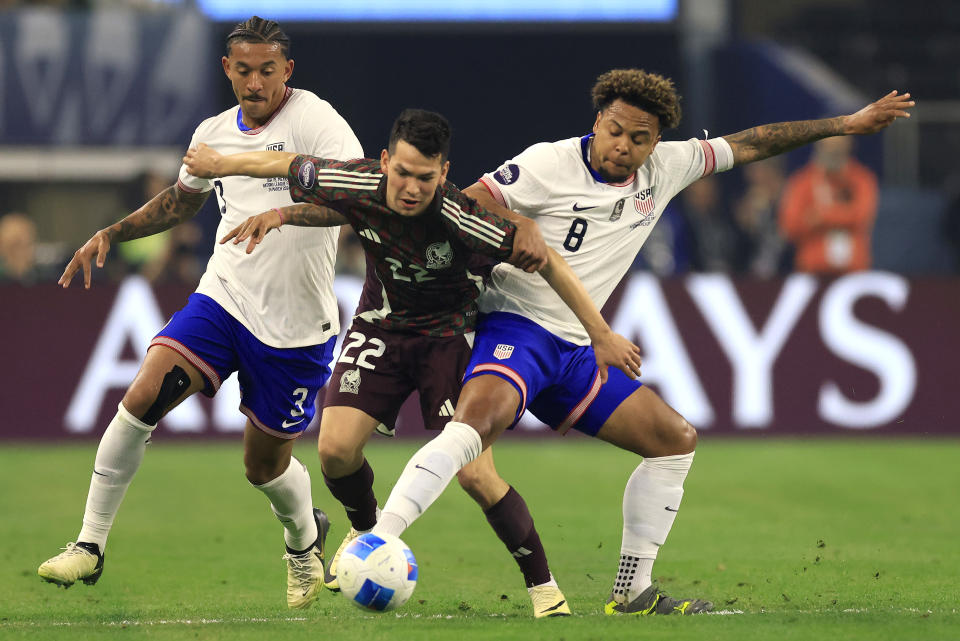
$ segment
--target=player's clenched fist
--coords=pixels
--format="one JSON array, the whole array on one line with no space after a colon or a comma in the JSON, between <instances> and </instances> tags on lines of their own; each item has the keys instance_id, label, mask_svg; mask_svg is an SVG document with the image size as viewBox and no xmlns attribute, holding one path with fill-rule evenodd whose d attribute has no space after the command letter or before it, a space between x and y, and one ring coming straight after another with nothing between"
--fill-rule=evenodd
<instances>
[{"instance_id":1,"label":"player's clenched fist","mask_svg":"<svg viewBox=\"0 0 960 641\"><path fill-rule=\"evenodd\" d=\"M190 148L183 158L183 164L186 166L189 173L195 176L203 178L214 178L219 177L217 170L222 155L202 142L195 148Z\"/></svg>"}]
</instances>

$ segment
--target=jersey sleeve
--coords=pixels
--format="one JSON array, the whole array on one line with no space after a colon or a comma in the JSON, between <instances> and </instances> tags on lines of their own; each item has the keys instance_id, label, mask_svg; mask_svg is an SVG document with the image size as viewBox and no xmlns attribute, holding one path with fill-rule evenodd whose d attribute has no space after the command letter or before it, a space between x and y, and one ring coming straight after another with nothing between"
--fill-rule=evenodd
<instances>
[{"instance_id":1,"label":"jersey sleeve","mask_svg":"<svg viewBox=\"0 0 960 641\"><path fill-rule=\"evenodd\" d=\"M309 93L307 104L301 113L299 124L295 130L298 137L296 150L316 157L343 160L363 158L363 150L356 136L347 122L330 104Z\"/></svg>"},{"instance_id":2,"label":"jersey sleeve","mask_svg":"<svg viewBox=\"0 0 960 641\"><path fill-rule=\"evenodd\" d=\"M706 140L692 139L685 141L660 142L653 153L662 172L662 178L668 187L671 197L695 181L708 175L728 170L733 166L733 153L728 143L720 137Z\"/></svg>"},{"instance_id":3,"label":"jersey sleeve","mask_svg":"<svg viewBox=\"0 0 960 641\"><path fill-rule=\"evenodd\" d=\"M365 159L341 161L319 158L299 153L291 163L287 175L291 198L295 202L303 202L333 207L350 218L347 207L337 207L345 203L359 200L377 190L382 174L371 172L371 161Z\"/></svg>"},{"instance_id":4,"label":"jersey sleeve","mask_svg":"<svg viewBox=\"0 0 960 641\"><path fill-rule=\"evenodd\" d=\"M507 260L512 254L516 227L513 223L480 206L478 203L447 183L440 191L438 197L442 197L441 210L443 220L460 241L471 250L499 261Z\"/></svg>"},{"instance_id":5,"label":"jersey sleeve","mask_svg":"<svg viewBox=\"0 0 960 641\"><path fill-rule=\"evenodd\" d=\"M555 146L547 143L540 143L527 149L516 157L500 166L497 170L483 175L479 180L491 193L495 200L508 209L524 214L537 211L550 195L549 183L550 177L557 174L559 159Z\"/></svg>"},{"instance_id":6,"label":"jersey sleeve","mask_svg":"<svg viewBox=\"0 0 960 641\"><path fill-rule=\"evenodd\" d=\"M182 191L190 193L201 193L209 191L213 188L214 184L213 179L201 178L193 175L188 172L185 165L181 165L178 176L178 186ZM203 122L195 131L190 141L189 148L195 148L201 140L201 130L203 127Z\"/></svg>"}]
</instances>

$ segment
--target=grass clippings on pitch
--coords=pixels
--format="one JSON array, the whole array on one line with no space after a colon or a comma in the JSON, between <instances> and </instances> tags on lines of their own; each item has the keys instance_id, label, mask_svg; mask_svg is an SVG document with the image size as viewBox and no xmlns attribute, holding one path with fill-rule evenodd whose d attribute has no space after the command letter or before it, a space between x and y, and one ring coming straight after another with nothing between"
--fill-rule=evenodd
<instances>
[{"instance_id":1,"label":"grass clippings on pitch","mask_svg":"<svg viewBox=\"0 0 960 641\"><path fill-rule=\"evenodd\" d=\"M715 440L703 434L678 520L653 572L669 593L713 599L719 614L695 617L615 618L601 614L616 567L621 528L620 505L624 483L638 461L633 456L578 436L523 440L506 438L495 449L499 471L528 501L551 560L551 566L575 613L574 617L534 621L520 575L480 512L454 484L404 538L418 556L421 580L410 602L395 613L368 615L327 591L309 611L288 611L284 604L283 538L264 498L243 479L241 444L170 444L158 433L118 516L107 552L104 576L97 585L58 589L36 577L36 566L77 535L96 445L5 446L0 454L5 483L0 491L0 541L0 638L329 639L376 641L383 639L628 639L663 640L960 639L960 523L955 495L960 483L960 442L954 440L812 439ZM377 441L368 449L381 501L417 443ZM312 471L316 503L330 512L334 525L329 544L334 551L348 524L323 485L312 442L303 441L296 450Z\"/></svg>"}]
</instances>

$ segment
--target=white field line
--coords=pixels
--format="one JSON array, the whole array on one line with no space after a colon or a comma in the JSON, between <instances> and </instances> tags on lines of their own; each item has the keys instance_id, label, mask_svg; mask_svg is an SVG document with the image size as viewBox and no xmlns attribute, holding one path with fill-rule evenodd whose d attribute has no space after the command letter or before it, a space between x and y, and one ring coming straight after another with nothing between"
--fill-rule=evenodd
<instances>
[{"instance_id":1,"label":"white field line","mask_svg":"<svg viewBox=\"0 0 960 641\"><path fill-rule=\"evenodd\" d=\"M40 622L12 622L0 623L0 628L19 628L93 627L180 626L203 625L216 625L313 622L319 620L305 617L236 617L232 618L198 618L145 620L127 619L115 621L62 621ZM409 618L414 619L467 619L476 617L466 614L458 615L440 614L426 615L401 612L390 614L365 614L358 611L356 615L342 616L323 616L322 620L391 619ZM956 608L936 611L928 609L912 608L892 608L884 609L850 608L838 611L847 614L896 613L927 614L956 614L960 613ZM799 614L816 615L839 612L832 610L798 610L749 613L754 615L775 614ZM710 611L707 616L726 616L747 614L742 609ZM506 614L487 614L487 618L507 618ZM584 615L574 614L578 619L594 615Z\"/></svg>"}]
</instances>

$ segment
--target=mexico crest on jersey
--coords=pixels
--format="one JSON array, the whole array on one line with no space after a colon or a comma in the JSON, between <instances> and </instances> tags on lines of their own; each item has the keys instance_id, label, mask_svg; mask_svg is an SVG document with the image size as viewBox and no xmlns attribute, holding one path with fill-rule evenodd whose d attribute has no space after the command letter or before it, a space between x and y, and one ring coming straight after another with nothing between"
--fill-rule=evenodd
<instances>
[{"instance_id":1,"label":"mexico crest on jersey","mask_svg":"<svg viewBox=\"0 0 960 641\"><path fill-rule=\"evenodd\" d=\"M434 243L428 246L426 250L427 268L432 269L442 269L448 267L452 264L453 253L448 240L442 243Z\"/></svg>"},{"instance_id":2,"label":"mexico crest on jersey","mask_svg":"<svg viewBox=\"0 0 960 641\"><path fill-rule=\"evenodd\" d=\"M496 359L500 360L504 360L510 358L514 349L513 345L502 344L498 344L494 350L493 355Z\"/></svg>"},{"instance_id":3,"label":"mexico crest on jersey","mask_svg":"<svg viewBox=\"0 0 960 641\"><path fill-rule=\"evenodd\" d=\"M360 370L359 369L349 370L343 373L340 380L340 393L347 393L358 394L361 381Z\"/></svg>"}]
</instances>

